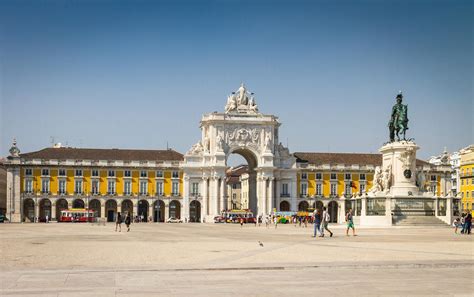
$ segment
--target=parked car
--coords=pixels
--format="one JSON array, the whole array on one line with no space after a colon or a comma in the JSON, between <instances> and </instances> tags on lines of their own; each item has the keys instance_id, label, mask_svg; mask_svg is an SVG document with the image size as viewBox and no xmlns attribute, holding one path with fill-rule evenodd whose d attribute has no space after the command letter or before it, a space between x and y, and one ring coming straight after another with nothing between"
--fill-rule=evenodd
<instances>
[{"instance_id":1,"label":"parked car","mask_svg":"<svg viewBox=\"0 0 474 297\"><path fill-rule=\"evenodd\" d=\"M217 216L215 217L214 218L214 223L223 223L225 222L225 218L222 216Z\"/></svg>"},{"instance_id":2,"label":"parked car","mask_svg":"<svg viewBox=\"0 0 474 297\"><path fill-rule=\"evenodd\" d=\"M181 223L184 222L180 219L174 217L170 217L167 221L167 223Z\"/></svg>"}]
</instances>

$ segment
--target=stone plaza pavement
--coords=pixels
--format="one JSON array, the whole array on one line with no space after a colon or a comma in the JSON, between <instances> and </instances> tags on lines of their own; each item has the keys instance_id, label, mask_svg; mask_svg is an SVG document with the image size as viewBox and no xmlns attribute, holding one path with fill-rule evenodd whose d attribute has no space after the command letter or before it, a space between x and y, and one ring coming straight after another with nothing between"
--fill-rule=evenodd
<instances>
[{"instance_id":1,"label":"stone plaza pavement","mask_svg":"<svg viewBox=\"0 0 474 297\"><path fill-rule=\"evenodd\" d=\"M114 225L72 224L51 223L47 224L0 224L0 289L0 296L266 296L291 295L295 294L332 296L474 296L474 236L455 235L451 227L420 227L366 228L357 230L358 237L346 237L344 226L333 226L335 237L311 238L312 227L303 228L280 224L277 229L250 225L214 224L132 224L132 232L114 232Z\"/></svg>"}]
</instances>

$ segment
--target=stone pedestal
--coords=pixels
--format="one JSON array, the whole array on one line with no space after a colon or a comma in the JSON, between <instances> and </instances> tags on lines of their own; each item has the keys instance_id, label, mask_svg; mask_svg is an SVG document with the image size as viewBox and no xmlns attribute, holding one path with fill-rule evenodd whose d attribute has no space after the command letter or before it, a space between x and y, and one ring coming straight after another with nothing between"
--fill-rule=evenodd
<instances>
[{"instance_id":1,"label":"stone pedestal","mask_svg":"<svg viewBox=\"0 0 474 297\"><path fill-rule=\"evenodd\" d=\"M413 141L400 141L386 144L379 151L383 154L382 171L391 170L391 179L389 183L389 189L384 189L385 193L393 197L401 197L415 196L419 194L418 188L416 185L416 152L419 148Z\"/></svg>"}]
</instances>

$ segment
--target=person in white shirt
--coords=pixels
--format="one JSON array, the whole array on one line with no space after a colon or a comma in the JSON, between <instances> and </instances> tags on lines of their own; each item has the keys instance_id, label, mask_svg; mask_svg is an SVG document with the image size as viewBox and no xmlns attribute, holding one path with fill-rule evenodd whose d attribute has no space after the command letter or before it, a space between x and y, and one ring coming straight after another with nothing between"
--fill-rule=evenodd
<instances>
[{"instance_id":1,"label":"person in white shirt","mask_svg":"<svg viewBox=\"0 0 474 297\"><path fill-rule=\"evenodd\" d=\"M326 230L330 233L330 237L334 236L332 231L328 229L328 225L330 220L330 216L328 211L327 211L326 207L323 207L323 211L321 227L320 226L321 230L322 236L324 236L324 230Z\"/></svg>"}]
</instances>

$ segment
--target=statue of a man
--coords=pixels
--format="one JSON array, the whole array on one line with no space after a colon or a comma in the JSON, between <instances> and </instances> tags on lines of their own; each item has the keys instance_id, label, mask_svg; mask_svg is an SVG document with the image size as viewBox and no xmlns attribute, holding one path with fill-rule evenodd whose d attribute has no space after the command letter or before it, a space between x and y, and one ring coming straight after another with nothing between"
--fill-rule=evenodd
<instances>
[{"instance_id":1,"label":"statue of a man","mask_svg":"<svg viewBox=\"0 0 474 297\"><path fill-rule=\"evenodd\" d=\"M397 137L397 141L401 140L399 133L402 133L403 137L403 140L405 140L405 133L408 128L407 105L402 104L403 97L401 92L396 96L397 103L393 106L392 111L391 118L388 125L390 133L390 141L393 142L395 141L395 136Z\"/></svg>"}]
</instances>

